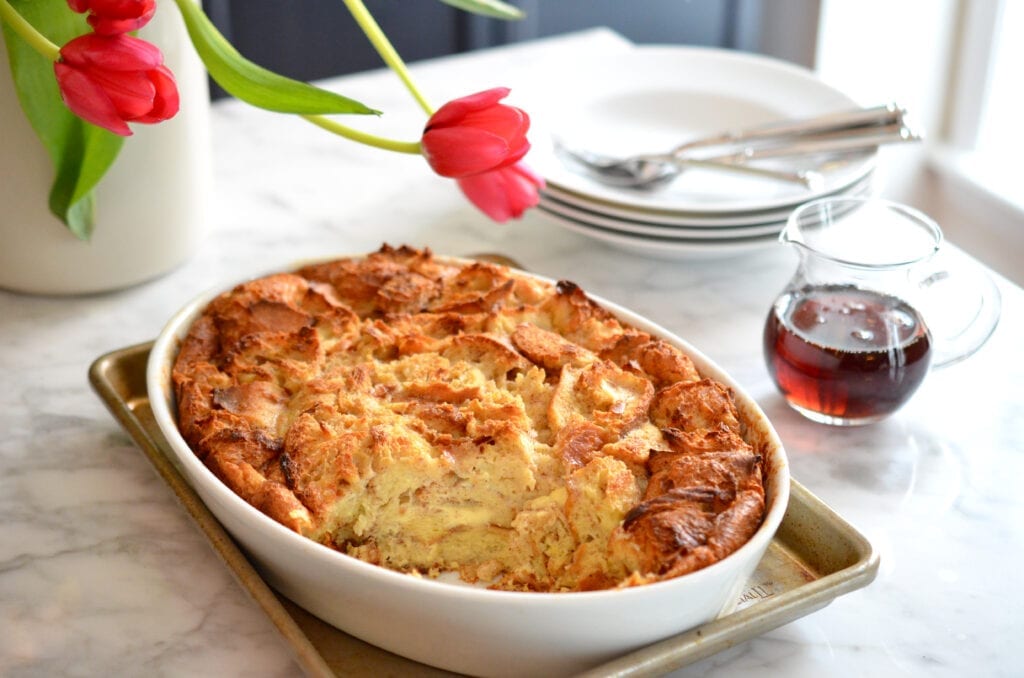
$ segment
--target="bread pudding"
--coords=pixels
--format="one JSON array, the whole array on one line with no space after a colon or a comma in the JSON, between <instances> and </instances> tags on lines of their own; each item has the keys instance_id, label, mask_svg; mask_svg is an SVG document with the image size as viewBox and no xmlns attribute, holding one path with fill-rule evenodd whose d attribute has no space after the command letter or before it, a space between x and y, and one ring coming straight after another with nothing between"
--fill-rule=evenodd
<instances>
[{"instance_id":1,"label":"bread pudding","mask_svg":"<svg viewBox=\"0 0 1024 678\"><path fill-rule=\"evenodd\" d=\"M549 283L496 264L437 258L428 250L386 247L368 256L322 263L246 282L210 301L184 338L172 372L181 432L193 451L235 493L281 524L332 549L390 569L429 577L454 571L464 580L503 590L561 592L641 585L681 575L715 563L744 544L760 526L765 510L762 456L750 441L729 389L699 374L690 358L670 343L623 323L570 282Z\"/></svg>"}]
</instances>

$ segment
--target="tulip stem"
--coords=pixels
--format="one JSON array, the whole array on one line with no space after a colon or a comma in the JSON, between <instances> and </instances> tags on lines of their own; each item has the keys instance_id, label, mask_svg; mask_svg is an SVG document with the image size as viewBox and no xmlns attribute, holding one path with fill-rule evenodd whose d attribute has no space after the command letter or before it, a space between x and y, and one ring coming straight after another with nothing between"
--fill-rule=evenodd
<instances>
[{"instance_id":1,"label":"tulip stem","mask_svg":"<svg viewBox=\"0 0 1024 678\"><path fill-rule=\"evenodd\" d=\"M343 0L355 20L383 60L399 77L423 110L429 116L434 113L434 109L420 91L413 81L403 61L375 20L365 6L362 0Z\"/></svg>"},{"instance_id":2,"label":"tulip stem","mask_svg":"<svg viewBox=\"0 0 1024 678\"><path fill-rule=\"evenodd\" d=\"M302 117L311 123L340 136L366 145L391 151L412 154L421 154L421 148L419 140L410 142L395 140L377 136L354 129L337 122L332 119L319 115L303 115Z\"/></svg>"},{"instance_id":3,"label":"tulip stem","mask_svg":"<svg viewBox=\"0 0 1024 678\"><path fill-rule=\"evenodd\" d=\"M54 63L60 59L60 48L44 36L19 14L7 0L0 0L0 19L8 24L12 30L41 55Z\"/></svg>"}]
</instances>

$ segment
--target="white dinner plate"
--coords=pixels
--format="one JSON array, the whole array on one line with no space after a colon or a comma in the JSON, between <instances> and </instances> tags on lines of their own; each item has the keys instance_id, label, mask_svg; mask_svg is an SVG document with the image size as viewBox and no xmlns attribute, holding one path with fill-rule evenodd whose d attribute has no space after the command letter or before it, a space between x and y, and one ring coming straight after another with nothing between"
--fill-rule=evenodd
<instances>
[{"instance_id":1,"label":"white dinner plate","mask_svg":"<svg viewBox=\"0 0 1024 678\"><path fill-rule=\"evenodd\" d=\"M657 259L680 260L718 259L743 255L756 251L778 246L778 233L748 238L700 239L661 238L631 234L601 227L584 220L567 216L553 211L548 207L542 204L537 208L554 222L570 231L602 241L616 248Z\"/></svg>"},{"instance_id":2,"label":"white dinner plate","mask_svg":"<svg viewBox=\"0 0 1024 678\"><path fill-rule=\"evenodd\" d=\"M636 235L685 240L701 240L718 241L729 239L756 237L779 234L786 222L785 216L780 220L761 223L747 226L708 228L689 228L651 223L640 220L611 217L599 212L583 209L548 196L542 196L540 204L547 212L584 222L591 225L610 230Z\"/></svg>"},{"instance_id":3,"label":"white dinner plate","mask_svg":"<svg viewBox=\"0 0 1024 678\"><path fill-rule=\"evenodd\" d=\"M744 212L709 214L638 209L599 200L591 196L574 193L549 184L542 191L542 196L587 211L600 214L608 218L642 222L646 224L693 229L717 229L759 225L767 222L784 221L801 202L774 209ZM872 192L873 172L869 172L865 177L829 195L863 196Z\"/></svg>"},{"instance_id":4,"label":"white dinner plate","mask_svg":"<svg viewBox=\"0 0 1024 678\"><path fill-rule=\"evenodd\" d=\"M813 192L794 185L737 174L690 169L662 191L646 192L605 186L567 168L554 154L554 137L569 145L619 157L644 152L664 152L687 139L787 118L799 118L855 108L859 105L846 95L822 82L809 70L782 61L729 50L670 46L640 46L601 58L554 64L543 98L532 103L533 143L529 161L553 187L634 209L721 215L783 208L843 189L867 175L874 166L876 152L856 154L824 168L822 186ZM777 161L777 166L795 169L795 160Z\"/></svg>"}]
</instances>

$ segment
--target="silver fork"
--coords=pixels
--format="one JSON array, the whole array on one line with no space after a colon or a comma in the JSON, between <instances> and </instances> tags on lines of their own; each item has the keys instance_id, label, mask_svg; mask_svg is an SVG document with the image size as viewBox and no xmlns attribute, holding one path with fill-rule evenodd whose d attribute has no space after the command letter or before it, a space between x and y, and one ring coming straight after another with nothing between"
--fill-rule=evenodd
<instances>
[{"instance_id":1,"label":"silver fork","mask_svg":"<svg viewBox=\"0 0 1024 678\"><path fill-rule=\"evenodd\" d=\"M733 162L680 157L670 154L643 154L621 159L567 146L557 138L554 143L555 154L568 165L589 175L607 185L621 187L652 190L671 182L688 168L697 168L750 175L782 182L799 184L810 190L815 190L823 184L823 178L820 173L813 171L802 171L792 172Z\"/></svg>"},{"instance_id":2,"label":"silver fork","mask_svg":"<svg viewBox=\"0 0 1024 678\"><path fill-rule=\"evenodd\" d=\"M556 138L553 150L568 165L607 185L643 189L655 189L675 179L684 169L696 167L728 172L740 172L780 181L799 184L814 191L824 181L819 173L810 170L791 172L745 164L751 159L827 153L846 153L875 149L879 144L919 140L921 136L905 126L906 110L891 102L883 106L828 114L811 118L771 123L743 130L729 131L680 144L667 153L636 155L624 158L617 158L571 147ZM702 148L711 154L698 157L689 154ZM746 144L736 151L737 144Z\"/></svg>"}]
</instances>

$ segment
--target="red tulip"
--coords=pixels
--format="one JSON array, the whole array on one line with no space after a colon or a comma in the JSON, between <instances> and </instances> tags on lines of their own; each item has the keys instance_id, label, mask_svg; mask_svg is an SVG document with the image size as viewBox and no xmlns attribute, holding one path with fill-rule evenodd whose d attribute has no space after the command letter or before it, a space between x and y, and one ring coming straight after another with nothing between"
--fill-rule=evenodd
<instances>
[{"instance_id":1,"label":"red tulip","mask_svg":"<svg viewBox=\"0 0 1024 678\"><path fill-rule=\"evenodd\" d=\"M163 64L163 55L157 47L145 41L124 34L108 37L87 33L72 40L60 50L61 59L53 65L63 100L71 111L86 121L123 136L132 134L127 122L155 123L174 117L179 107L178 91L172 74Z\"/></svg>"},{"instance_id":2,"label":"red tulip","mask_svg":"<svg viewBox=\"0 0 1024 678\"><path fill-rule=\"evenodd\" d=\"M80 13L89 12L88 22L97 34L110 36L137 30L149 22L156 10L156 0L68 0L68 4L73 11Z\"/></svg>"},{"instance_id":3,"label":"red tulip","mask_svg":"<svg viewBox=\"0 0 1024 678\"><path fill-rule=\"evenodd\" d=\"M451 101L440 108L428 121L421 140L422 151L433 170L444 177L461 178L509 166L519 161L530 148L526 135L529 125L529 116L521 109L497 103L507 96L510 90L506 88L496 88Z\"/></svg>"},{"instance_id":4,"label":"red tulip","mask_svg":"<svg viewBox=\"0 0 1024 678\"><path fill-rule=\"evenodd\" d=\"M519 218L525 210L536 205L539 200L539 189L544 186L544 180L521 161L513 165L474 175L457 179L457 184L468 199L492 219L498 222L504 222L511 218Z\"/></svg>"}]
</instances>

